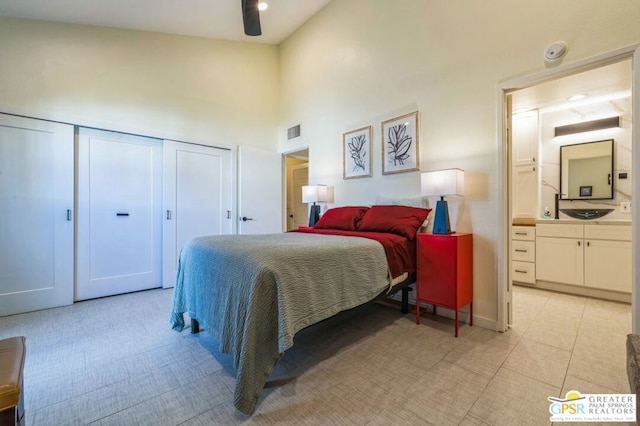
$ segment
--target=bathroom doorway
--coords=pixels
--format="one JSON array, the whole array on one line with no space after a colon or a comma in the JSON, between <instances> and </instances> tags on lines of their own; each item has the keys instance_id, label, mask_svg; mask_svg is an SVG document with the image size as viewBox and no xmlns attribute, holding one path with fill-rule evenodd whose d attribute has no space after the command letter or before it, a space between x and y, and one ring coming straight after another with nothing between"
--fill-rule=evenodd
<instances>
[{"instance_id":1,"label":"bathroom doorway","mask_svg":"<svg viewBox=\"0 0 640 426\"><path fill-rule=\"evenodd\" d=\"M308 149L301 150L284 154L285 166L285 177L286 187L285 191L286 205L286 231L297 229L299 226L306 225L308 220L308 205L302 202L302 186L307 185L308 181L309 151Z\"/></svg>"},{"instance_id":2,"label":"bathroom doorway","mask_svg":"<svg viewBox=\"0 0 640 426\"><path fill-rule=\"evenodd\" d=\"M529 269L518 267L518 273L529 273L529 280L514 276L514 246L521 254L520 241L514 241L514 230L533 228L543 220L556 218L555 196L561 192L559 147L564 144L573 144L608 139L616 141L613 178L614 196L608 200L561 200L558 207L591 207L611 209L609 219L631 221L633 213L620 206L632 200L632 125L634 112L632 111L633 49L625 54L620 54L564 70L551 71L503 85L504 104L503 127L503 175L505 216L503 262L504 279L500 280L498 326L499 331L505 331L518 313L518 307L513 305L512 285L527 285L536 288L535 254L529 253L529 259L516 259L516 263ZM584 132L560 138L555 136L555 128L564 125L592 121L611 116L620 116L620 128ZM524 244L535 249L535 234L524 238ZM632 299L628 293L627 302ZM574 288L570 286L561 291Z\"/></svg>"}]
</instances>

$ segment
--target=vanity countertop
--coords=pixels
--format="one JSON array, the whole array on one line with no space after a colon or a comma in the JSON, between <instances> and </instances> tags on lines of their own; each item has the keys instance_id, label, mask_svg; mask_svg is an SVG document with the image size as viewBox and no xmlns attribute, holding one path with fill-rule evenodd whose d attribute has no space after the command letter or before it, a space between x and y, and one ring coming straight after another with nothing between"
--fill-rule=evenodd
<instances>
[{"instance_id":1,"label":"vanity countertop","mask_svg":"<svg viewBox=\"0 0 640 426\"><path fill-rule=\"evenodd\" d=\"M613 219L615 220L593 219L576 219L570 218L564 219L536 219L536 224L584 224L607 225L617 225L628 226L632 224L631 220Z\"/></svg>"}]
</instances>

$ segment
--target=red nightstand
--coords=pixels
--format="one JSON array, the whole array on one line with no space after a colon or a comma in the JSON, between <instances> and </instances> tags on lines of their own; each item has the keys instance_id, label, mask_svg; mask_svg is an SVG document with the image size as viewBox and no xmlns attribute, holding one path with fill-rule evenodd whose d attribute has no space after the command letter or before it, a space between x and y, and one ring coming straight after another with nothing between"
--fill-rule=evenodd
<instances>
[{"instance_id":1,"label":"red nightstand","mask_svg":"<svg viewBox=\"0 0 640 426\"><path fill-rule=\"evenodd\" d=\"M459 309L469 304L469 325L472 326L473 273L472 234L442 234L418 233L417 238L416 323L420 324L420 314L419 303L423 302L434 305L434 315L437 306L443 306L455 310L455 337L458 337L458 313Z\"/></svg>"}]
</instances>

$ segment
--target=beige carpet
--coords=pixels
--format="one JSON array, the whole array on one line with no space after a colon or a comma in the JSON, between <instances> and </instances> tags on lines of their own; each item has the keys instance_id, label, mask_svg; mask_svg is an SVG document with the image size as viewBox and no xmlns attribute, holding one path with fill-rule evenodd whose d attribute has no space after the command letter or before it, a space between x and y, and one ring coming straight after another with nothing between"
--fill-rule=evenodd
<instances>
[{"instance_id":1,"label":"beige carpet","mask_svg":"<svg viewBox=\"0 0 640 426\"><path fill-rule=\"evenodd\" d=\"M352 310L300 332L293 347L278 364L252 418L239 414L233 407L234 370L229 357L218 352L216 342L206 334L177 333L168 328L168 315L172 290L155 290L77 303L72 306L0 318L0 337L27 335L27 360L25 378L27 425L224 425L228 424L355 425L422 425L549 424L547 396L560 396L572 388L584 393L628 393L625 368L625 336L630 330L631 314L629 305L555 294L519 287L515 289L516 322L513 329L503 334L461 323L460 338L454 338L452 320L426 314L418 327L412 314L402 315L398 310L372 303Z\"/></svg>"}]
</instances>

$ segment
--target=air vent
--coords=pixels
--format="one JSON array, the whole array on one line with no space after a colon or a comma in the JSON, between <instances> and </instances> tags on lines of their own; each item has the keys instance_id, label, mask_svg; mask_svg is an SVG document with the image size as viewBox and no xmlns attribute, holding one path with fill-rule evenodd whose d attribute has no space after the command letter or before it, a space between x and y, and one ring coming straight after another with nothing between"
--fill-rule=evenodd
<instances>
[{"instance_id":1,"label":"air vent","mask_svg":"<svg viewBox=\"0 0 640 426\"><path fill-rule=\"evenodd\" d=\"M294 139L300 136L300 126L299 124L292 127L288 128L287 133L287 139L289 140Z\"/></svg>"}]
</instances>

